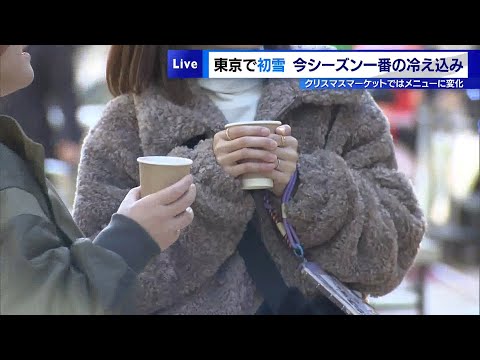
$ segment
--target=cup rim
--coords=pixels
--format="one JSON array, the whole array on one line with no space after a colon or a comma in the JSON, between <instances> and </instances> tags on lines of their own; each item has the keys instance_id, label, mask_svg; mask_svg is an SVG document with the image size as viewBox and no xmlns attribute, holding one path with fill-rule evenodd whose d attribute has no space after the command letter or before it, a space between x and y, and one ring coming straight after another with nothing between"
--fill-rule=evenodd
<instances>
[{"instance_id":1,"label":"cup rim","mask_svg":"<svg viewBox=\"0 0 480 360\"><path fill-rule=\"evenodd\" d=\"M164 156L145 156L137 158L137 162L139 163L151 165L170 166L191 166L194 162L190 159L178 157Z\"/></svg>"},{"instance_id":2,"label":"cup rim","mask_svg":"<svg viewBox=\"0 0 480 360\"><path fill-rule=\"evenodd\" d=\"M226 125L225 126L226 129L237 126L253 125L257 126L268 125L276 125L281 126L282 124L282 122L278 121L243 121L245 122L240 122L230 123Z\"/></svg>"}]
</instances>

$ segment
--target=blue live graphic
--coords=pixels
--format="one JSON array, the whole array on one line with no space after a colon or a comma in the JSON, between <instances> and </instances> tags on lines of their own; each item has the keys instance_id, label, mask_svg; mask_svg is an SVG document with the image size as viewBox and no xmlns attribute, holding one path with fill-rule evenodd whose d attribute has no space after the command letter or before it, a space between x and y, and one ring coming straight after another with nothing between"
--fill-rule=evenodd
<instances>
[{"instance_id":1,"label":"blue live graphic","mask_svg":"<svg viewBox=\"0 0 480 360\"><path fill-rule=\"evenodd\" d=\"M202 50L168 50L168 78L202 78L203 72L204 71L202 58L203 54ZM205 63L205 67L209 68L208 67L208 63Z\"/></svg>"}]
</instances>

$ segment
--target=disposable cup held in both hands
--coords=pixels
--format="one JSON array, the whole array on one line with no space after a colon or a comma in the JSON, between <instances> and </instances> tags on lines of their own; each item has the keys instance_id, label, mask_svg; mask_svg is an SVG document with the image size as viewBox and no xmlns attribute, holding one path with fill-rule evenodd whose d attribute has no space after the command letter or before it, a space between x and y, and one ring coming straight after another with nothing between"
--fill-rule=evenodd
<instances>
[{"instance_id":1,"label":"disposable cup held in both hands","mask_svg":"<svg viewBox=\"0 0 480 360\"><path fill-rule=\"evenodd\" d=\"M241 179L242 189L245 190L252 190L273 189L273 180L264 176L261 174L244 174ZM225 127L227 129L240 126L259 126L267 128L274 134L277 128L283 124L279 121L253 121L249 122L239 122L227 124Z\"/></svg>"},{"instance_id":2,"label":"disposable cup held in both hands","mask_svg":"<svg viewBox=\"0 0 480 360\"><path fill-rule=\"evenodd\" d=\"M164 189L176 183L189 174L190 174L193 161L187 158L160 156L138 157L140 179L141 195L142 198L149 195Z\"/></svg>"}]
</instances>

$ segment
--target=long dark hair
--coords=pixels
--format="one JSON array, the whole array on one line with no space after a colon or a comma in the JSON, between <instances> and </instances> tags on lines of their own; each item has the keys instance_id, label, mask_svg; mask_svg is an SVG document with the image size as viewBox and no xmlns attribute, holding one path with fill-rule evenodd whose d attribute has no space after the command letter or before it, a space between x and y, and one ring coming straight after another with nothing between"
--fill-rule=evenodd
<instances>
[{"instance_id":1,"label":"long dark hair","mask_svg":"<svg viewBox=\"0 0 480 360\"><path fill-rule=\"evenodd\" d=\"M107 62L106 78L109 90L114 97L118 96L122 94L131 93L139 94L151 85L156 85L169 100L180 105L189 100L191 96L191 92L186 81L182 79L169 79L167 73L167 62L168 50L184 49L186 45L112 45L110 49ZM289 45L265 45L264 49L287 49Z\"/></svg>"}]
</instances>

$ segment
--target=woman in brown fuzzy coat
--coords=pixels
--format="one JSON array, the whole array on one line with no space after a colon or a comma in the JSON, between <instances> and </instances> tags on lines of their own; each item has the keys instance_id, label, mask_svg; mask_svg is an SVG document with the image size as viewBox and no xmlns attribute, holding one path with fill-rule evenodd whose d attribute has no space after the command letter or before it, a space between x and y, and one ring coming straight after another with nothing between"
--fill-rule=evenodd
<instances>
[{"instance_id":1,"label":"woman in brown fuzzy coat","mask_svg":"<svg viewBox=\"0 0 480 360\"><path fill-rule=\"evenodd\" d=\"M299 288L307 298L318 296L298 275L298 260L281 239L265 210L256 207L252 194L241 189L238 177L244 173L260 171L274 180L273 200L276 207L290 177L298 168L298 186L288 208L288 216L295 228L307 256L355 290L374 296L386 295L400 284L414 260L425 229L425 224L410 182L397 168L388 121L367 91L357 90L300 91L297 80L276 79L272 80L169 80L166 74L167 51L183 46L167 45L114 45L109 54L107 80L115 99L110 102L101 120L90 132L84 146L80 168L74 217L87 236L93 236L105 226L127 192L139 184L137 157L152 155L186 156L194 161L192 171L197 187L197 200L193 207L196 217L177 243L154 259L141 276L140 311L151 314L255 314L264 300L249 275L237 247L250 221L256 217L267 249L288 286ZM277 135L262 134L262 127L239 127L226 134L224 125L239 120L280 120L285 125L277 129ZM208 48L258 48L258 45L213 45Z\"/></svg>"}]
</instances>

